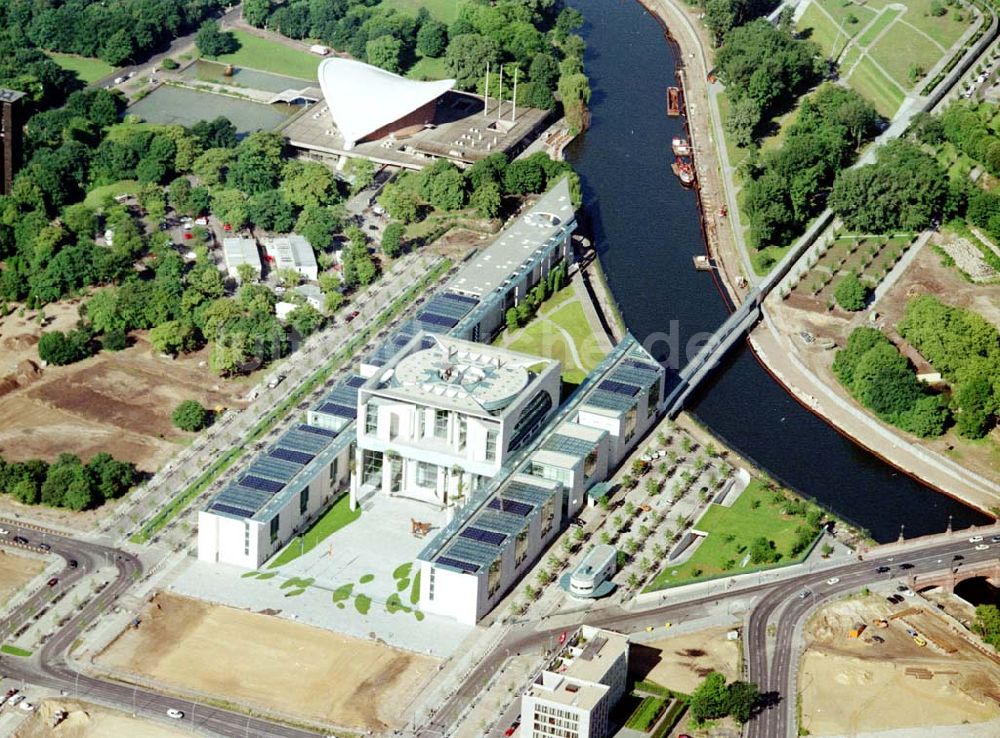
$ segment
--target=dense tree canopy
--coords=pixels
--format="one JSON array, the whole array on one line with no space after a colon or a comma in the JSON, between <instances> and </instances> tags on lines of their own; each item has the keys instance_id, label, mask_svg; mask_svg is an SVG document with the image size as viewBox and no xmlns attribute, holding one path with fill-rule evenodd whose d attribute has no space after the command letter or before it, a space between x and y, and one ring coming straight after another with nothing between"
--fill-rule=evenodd
<instances>
[{"instance_id":1,"label":"dense tree canopy","mask_svg":"<svg viewBox=\"0 0 1000 738\"><path fill-rule=\"evenodd\" d=\"M195 432L204 428L210 423L211 413L196 400L185 400L176 407L171 416L171 420L175 426L182 430L190 432Z\"/></svg>"},{"instance_id":2,"label":"dense tree canopy","mask_svg":"<svg viewBox=\"0 0 1000 738\"><path fill-rule=\"evenodd\" d=\"M98 506L105 501L120 497L132 487L138 479L133 464L118 461L105 452L94 455L86 465L76 455L63 453L50 465L38 459L25 462L7 462L0 457L0 492L9 494L23 504L44 504L56 507L63 507L76 511Z\"/></svg>"}]
</instances>

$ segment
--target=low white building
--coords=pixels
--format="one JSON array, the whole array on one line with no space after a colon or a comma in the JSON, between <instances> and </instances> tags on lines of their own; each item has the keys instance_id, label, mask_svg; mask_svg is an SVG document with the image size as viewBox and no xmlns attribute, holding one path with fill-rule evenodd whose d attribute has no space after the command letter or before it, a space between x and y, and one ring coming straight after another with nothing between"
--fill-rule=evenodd
<instances>
[{"instance_id":1,"label":"low white building","mask_svg":"<svg viewBox=\"0 0 1000 738\"><path fill-rule=\"evenodd\" d=\"M583 625L558 650L546 669L539 674L522 695L520 738L605 738L608 734L608 715L624 694L627 680L629 645L627 637L614 632Z\"/></svg>"},{"instance_id":2,"label":"low white building","mask_svg":"<svg viewBox=\"0 0 1000 738\"><path fill-rule=\"evenodd\" d=\"M295 233L262 239L267 260L271 269L276 270L293 269L307 280L314 281L318 279L318 267L312 247L304 237Z\"/></svg>"},{"instance_id":3,"label":"low white building","mask_svg":"<svg viewBox=\"0 0 1000 738\"><path fill-rule=\"evenodd\" d=\"M409 497L442 505L461 501L497 474L510 456L534 438L558 405L561 387L560 362L421 331L359 387L356 468L360 471L352 486L352 503L380 490L392 495Z\"/></svg>"},{"instance_id":4,"label":"low white building","mask_svg":"<svg viewBox=\"0 0 1000 738\"><path fill-rule=\"evenodd\" d=\"M262 451L198 514L198 558L203 561L220 562L255 569L276 553L291 539L302 532L338 497L345 493L350 472L350 453L353 434L337 434L328 430L301 424L287 431L273 444Z\"/></svg>"},{"instance_id":5,"label":"low white building","mask_svg":"<svg viewBox=\"0 0 1000 738\"><path fill-rule=\"evenodd\" d=\"M248 264L253 268L255 277L260 278L262 266L256 241L252 238L236 236L223 238L223 254L228 276L234 279L238 279L238 267L242 264Z\"/></svg>"}]
</instances>

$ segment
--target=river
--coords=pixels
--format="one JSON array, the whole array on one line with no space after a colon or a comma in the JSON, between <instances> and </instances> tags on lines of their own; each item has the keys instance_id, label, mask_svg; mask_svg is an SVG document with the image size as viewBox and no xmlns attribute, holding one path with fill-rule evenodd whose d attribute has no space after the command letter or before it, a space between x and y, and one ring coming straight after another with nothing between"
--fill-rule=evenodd
<instances>
[{"instance_id":1,"label":"river","mask_svg":"<svg viewBox=\"0 0 1000 738\"><path fill-rule=\"evenodd\" d=\"M695 193L682 188L670 170L670 139L683 132L682 121L665 116L665 90L674 80L674 51L664 38L659 22L634 0L568 0L588 19L582 33L587 42L586 67L592 84L591 127L568 148L566 156L583 178L584 200L582 219L590 229L610 285L629 330L671 368L676 369L687 357L686 342L698 334L713 331L727 316L726 302L710 273L694 271L692 255L705 253ZM689 403L694 416L728 444L789 487L820 502L849 521L867 529L880 543L896 539L904 525L906 537L943 531L951 520L955 529L988 522L990 518L907 477L847 439L799 405L763 369L745 343L730 356Z\"/></svg>"}]
</instances>

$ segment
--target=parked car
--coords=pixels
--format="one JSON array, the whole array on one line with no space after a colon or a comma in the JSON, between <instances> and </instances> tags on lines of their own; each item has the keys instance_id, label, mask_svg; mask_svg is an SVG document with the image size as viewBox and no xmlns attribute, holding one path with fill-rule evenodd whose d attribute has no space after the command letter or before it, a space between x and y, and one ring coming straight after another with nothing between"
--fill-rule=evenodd
<instances>
[{"instance_id":1,"label":"parked car","mask_svg":"<svg viewBox=\"0 0 1000 738\"><path fill-rule=\"evenodd\" d=\"M995 535L991 537L991 542L996 543L1000 543L1000 535Z\"/></svg>"},{"instance_id":2,"label":"parked car","mask_svg":"<svg viewBox=\"0 0 1000 738\"><path fill-rule=\"evenodd\" d=\"M180 710L173 708L169 708L166 712L167 716L173 719L181 719L184 717L184 713Z\"/></svg>"},{"instance_id":3,"label":"parked car","mask_svg":"<svg viewBox=\"0 0 1000 738\"><path fill-rule=\"evenodd\" d=\"M825 581L829 585L834 585L839 583L841 578L837 577L832 577Z\"/></svg>"},{"instance_id":4,"label":"parked car","mask_svg":"<svg viewBox=\"0 0 1000 738\"><path fill-rule=\"evenodd\" d=\"M46 551L50 551L51 549L51 545L47 543L43 542L38 545L39 550L40 549Z\"/></svg>"},{"instance_id":5,"label":"parked car","mask_svg":"<svg viewBox=\"0 0 1000 738\"><path fill-rule=\"evenodd\" d=\"M68 565L70 569L75 569L78 567L78 563L76 559L71 559L68 561Z\"/></svg>"},{"instance_id":6,"label":"parked car","mask_svg":"<svg viewBox=\"0 0 1000 738\"><path fill-rule=\"evenodd\" d=\"M987 544L980 544L975 546L975 550L980 551L987 550L991 547Z\"/></svg>"},{"instance_id":7,"label":"parked car","mask_svg":"<svg viewBox=\"0 0 1000 738\"><path fill-rule=\"evenodd\" d=\"M56 586L58 583L59 579L55 577L51 577L47 582L47 586L52 587Z\"/></svg>"},{"instance_id":8,"label":"parked car","mask_svg":"<svg viewBox=\"0 0 1000 738\"><path fill-rule=\"evenodd\" d=\"M983 541L984 540L982 535L977 535L973 536L968 539L969 543L979 543Z\"/></svg>"},{"instance_id":9,"label":"parked car","mask_svg":"<svg viewBox=\"0 0 1000 738\"><path fill-rule=\"evenodd\" d=\"M35 705L32 703L24 701L19 706L22 711L29 712L34 711Z\"/></svg>"},{"instance_id":10,"label":"parked car","mask_svg":"<svg viewBox=\"0 0 1000 738\"><path fill-rule=\"evenodd\" d=\"M5 535L9 535L9 531L7 529L1 528L0 529L0 535L7 536Z\"/></svg>"},{"instance_id":11,"label":"parked car","mask_svg":"<svg viewBox=\"0 0 1000 738\"><path fill-rule=\"evenodd\" d=\"M28 545L28 539L22 536L16 536L12 539L14 543L24 545Z\"/></svg>"},{"instance_id":12,"label":"parked car","mask_svg":"<svg viewBox=\"0 0 1000 738\"><path fill-rule=\"evenodd\" d=\"M890 567L888 566L883 565L876 568L875 572L880 574L884 573L888 573L890 571Z\"/></svg>"},{"instance_id":13,"label":"parked car","mask_svg":"<svg viewBox=\"0 0 1000 738\"><path fill-rule=\"evenodd\" d=\"M505 736L509 737L514 735L519 727L520 723L520 720L515 720L513 724L505 731Z\"/></svg>"},{"instance_id":14,"label":"parked car","mask_svg":"<svg viewBox=\"0 0 1000 738\"><path fill-rule=\"evenodd\" d=\"M8 704L13 706L18 704L24 700L24 695L20 694L14 694L9 700Z\"/></svg>"}]
</instances>

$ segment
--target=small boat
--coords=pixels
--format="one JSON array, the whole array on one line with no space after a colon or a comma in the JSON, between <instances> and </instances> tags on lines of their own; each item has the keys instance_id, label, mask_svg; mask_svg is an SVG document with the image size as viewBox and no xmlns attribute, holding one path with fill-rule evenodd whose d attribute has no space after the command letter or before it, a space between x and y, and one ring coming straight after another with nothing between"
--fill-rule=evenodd
<instances>
[{"instance_id":1,"label":"small boat","mask_svg":"<svg viewBox=\"0 0 1000 738\"><path fill-rule=\"evenodd\" d=\"M687 186L693 186L695 179L695 174L693 166L690 162L684 160L678 157L671 166L674 173L679 179L682 185Z\"/></svg>"},{"instance_id":2,"label":"small boat","mask_svg":"<svg viewBox=\"0 0 1000 738\"><path fill-rule=\"evenodd\" d=\"M693 149L688 139L679 137L673 137L672 142L672 149L675 156L681 156L688 157L693 155Z\"/></svg>"},{"instance_id":3,"label":"small boat","mask_svg":"<svg viewBox=\"0 0 1000 738\"><path fill-rule=\"evenodd\" d=\"M681 101L681 95L680 88L671 86L667 90L667 110L668 116L675 117L680 115Z\"/></svg>"}]
</instances>

